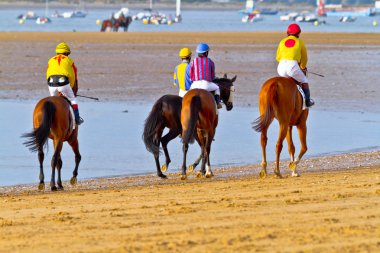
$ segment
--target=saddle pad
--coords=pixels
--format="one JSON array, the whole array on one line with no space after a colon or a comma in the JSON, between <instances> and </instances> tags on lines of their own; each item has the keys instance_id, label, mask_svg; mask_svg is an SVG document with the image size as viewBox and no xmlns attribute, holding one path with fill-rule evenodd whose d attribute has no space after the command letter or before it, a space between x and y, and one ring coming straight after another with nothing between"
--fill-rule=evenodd
<instances>
[{"instance_id":1,"label":"saddle pad","mask_svg":"<svg viewBox=\"0 0 380 253\"><path fill-rule=\"evenodd\" d=\"M301 86L297 84L297 88L300 93L302 97L302 110L303 110L307 109L305 97L305 95L301 87L299 87Z\"/></svg>"}]
</instances>

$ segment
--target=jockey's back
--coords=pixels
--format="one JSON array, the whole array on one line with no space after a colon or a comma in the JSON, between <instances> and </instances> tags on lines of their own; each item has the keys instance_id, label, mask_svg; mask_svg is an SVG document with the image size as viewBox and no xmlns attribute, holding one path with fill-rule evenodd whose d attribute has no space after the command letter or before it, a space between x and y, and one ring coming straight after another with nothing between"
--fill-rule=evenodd
<instances>
[{"instance_id":1,"label":"jockey's back","mask_svg":"<svg viewBox=\"0 0 380 253\"><path fill-rule=\"evenodd\" d=\"M306 67L308 59L307 56L307 51L304 43L301 39L296 37L297 36L290 35L285 38L281 40L278 46L278 48L276 56L276 60L279 62L282 60L293 60L297 61L302 69Z\"/></svg>"},{"instance_id":2,"label":"jockey's back","mask_svg":"<svg viewBox=\"0 0 380 253\"><path fill-rule=\"evenodd\" d=\"M192 81L196 81L205 80L211 82L215 79L215 65L213 61L209 58L205 56L201 57L198 57L192 60L191 64L190 65L190 77Z\"/></svg>"},{"instance_id":3,"label":"jockey's back","mask_svg":"<svg viewBox=\"0 0 380 253\"><path fill-rule=\"evenodd\" d=\"M59 75L66 76L69 80L71 88L73 88L77 79L77 70L74 63L72 59L67 56L61 54L57 54L59 55L54 56L48 61L48 65L46 73L46 79L47 79L51 76L55 75Z\"/></svg>"}]
</instances>

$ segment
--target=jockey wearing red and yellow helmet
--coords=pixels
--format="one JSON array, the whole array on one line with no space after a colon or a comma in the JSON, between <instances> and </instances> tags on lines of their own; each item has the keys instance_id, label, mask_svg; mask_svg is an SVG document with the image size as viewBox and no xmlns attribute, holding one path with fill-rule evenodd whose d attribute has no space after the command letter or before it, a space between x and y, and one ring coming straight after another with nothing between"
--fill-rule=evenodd
<instances>
[{"instance_id":1,"label":"jockey wearing red and yellow helmet","mask_svg":"<svg viewBox=\"0 0 380 253\"><path fill-rule=\"evenodd\" d=\"M73 60L68 56L71 52L70 47L65 42L61 42L55 47L56 55L51 58L48 63L46 74L47 83L48 83L51 96L56 96L60 93L69 99L71 103L75 116L76 123L79 125L83 123L83 119L79 115L78 105L76 99L76 95L78 88L77 74L77 70Z\"/></svg>"},{"instance_id":2,"label":"jockey wearing red and yellow helmet","mask_svg":"<svg viewBox=\"0 0 380 253\"><path fill-rule=\"evenodd\" d=\"M179 53L179 57L181 58L182 62L178 65L175 68L173 77L174 81L173 85L179 87L179 96L182 97L185 95L190 88L192 82L190 78L190 67L189 63L190 63L192 53L190 49L188 48L182 48Z\"/></svg>"},{"instance_id":3,"label":"jockey wearing red and yellow helmet","mask_svg":"<svg viewBox=\"0 0 380 253\"><path fill-rule=\"evenodd\" d=\"M281 40L278 46L277 52L276 59L279 63L277 70L279 75L285 77L292 77L300 83L303 90L305 94L305 98L306 106L310 107L314 105L314 101L310 99L310 93L307 76L306 75L308 58L307 54L307 50L305 44L299 37L301 33L301 29L298 24L293 23L288 26L287 31L287 37Z\"/></svg>"}]
</instances>

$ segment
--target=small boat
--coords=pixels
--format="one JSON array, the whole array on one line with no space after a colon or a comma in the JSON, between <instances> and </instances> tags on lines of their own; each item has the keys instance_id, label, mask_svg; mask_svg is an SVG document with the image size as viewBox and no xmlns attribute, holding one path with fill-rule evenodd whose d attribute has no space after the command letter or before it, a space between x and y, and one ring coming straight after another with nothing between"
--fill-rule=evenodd
<instances>
[{"instance_id":1,"label":"small boat","mask_svg":"<svg viewBox=\"0 0 380 253\"><path fill-rule=\"evenodd\" d=\"M281 21L294 21L300 14L297 12L292 12L290 13L289 13L285 15L281 15L280 18Z\"/></svg>"},{"instance_id":2,"label":"small boat","mask_svg":"<svg viewBox=\"0 0 380 253\"><path fill-rule=\"evenodd\" d=\"M339 18L339 22L352 22L356 21L356 18L355 17L347 16L343 16Z\"/></svg>"},{"instance_id":3,"label":"small boat","mask_svg":"<svg viewBox=\"0 0 380 253\"><path fill-rule=\"evenodd\" d=\"M310 22L314 23L315 21L319 21L319 19L315 16L317 15L311 14L302 14L298 16L295 19L296 22Z\"/></svg>"},{"instance_id":4,"label":"small boat","mask_svg":"<svg viewBox=\"0 0 380 253\"><path fill-rule=\"evenodd\" d=\"M38 14L37 16L33 11L28 11L28 12L24 14L20 14L17 18L19 19L28 20L36 20L38 18Z\"/></svg>"},{"instance_id":5,"label":"small boat","mask_svg":"<svg viewBox=\"0 0 380 253\"><path fill-rule=\"evenodd\" d=\"M43 16L39 17L36 19L36 24L44 24L49 23L52 21L48 18Z\"/></svg>"},{"instance_id":6,"label":"small boat","mask_svg":"<svg viewBox=\"0 0 380 253\"><path fill-rule=\"evenodd\" d=\"M263 19L259 13L249 13L251 14L247 14L242 17L242 22L245 23L252 22L250 23L255 22L263 20Z\"/></svg>"}]
</instances>

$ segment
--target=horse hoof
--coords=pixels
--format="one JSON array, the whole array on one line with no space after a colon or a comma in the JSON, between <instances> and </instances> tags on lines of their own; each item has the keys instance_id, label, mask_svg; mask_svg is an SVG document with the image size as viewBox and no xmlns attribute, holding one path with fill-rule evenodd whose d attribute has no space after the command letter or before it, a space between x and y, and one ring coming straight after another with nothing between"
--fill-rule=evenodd
<instances>
[{"instance_id":1,"label":"horse hoof","mask_svg":"<svg viewBox=\"0 0 380 253\"><path fill-rule=\"evenodd\" d=\"M56 186L52 186L51 189L51 191L57 191L58 190Z\"/></svg>"},{"instance_id":2,"label":"horse hoof","mask_svg":"<svg viewBox=\"0 0 380 253\"><path fill-rule=\"evenodd\" d=\"M288 167L290 167L288 168L292 171L295 171L296 167L297 166L295 162L290 162Z\"/></svg>"},{"instance_id":3,"label":"horse hoof","mask_svg":"<svg viewBox=\"0 0 380 253\"><path fill-rule=\"evenodd\" d=\"M158 176L163 179L167 179L167 176L163 174L162 174L158 175Z\"/></svg>"},{"instance_id":4,"label":"horse hoof","mask_svg":"<svg viewBox=\"0 0 380 253\"><path fill-rule=\"evenodd\" d=\"M188 172L190 172L190 173L194 171L194 165L192 165L188 166L188 170L187 168Z\"/></svg>"},{"instance_id":5,"label":"horse hoof","mask_svg":"<svg viewBox=\"0 0 380 253\"><path fill-rule=\"evenodd\" d=\"M46 188L45 187L44 183L40 183L38 186L38 190L42 191Z\"/></svg>"},{"instance_id":6,"label":"horse hoof","mask_svg":"<svg viewBox=\"0 0 380 253\"><path fill-rule=\"evenodd\" d=\"M70 184L74 186L75 185L77 184L77 178L76 177L72 177L70 181Z\"/></svg>"},{"instance_id":7,"label":"horse hoof","mask_svg":"<svg viewBox=\"0 0 380 253\"><path fill-rule=\"evenodd\" d=\"M203 178L203 176L204 176L202 172L198 172L196 176L198 178Z\"/></svg>"},{"instance_id":8,"label":"horse hoof","mask_svg":"<svg viewBox=\"0 0 380 253\"><path fill-rule=\"evenodd\" d=\"M185 175L181 175L181 180L186 180L187 178L187 176Z\"/></svg>"},{"instance_id":9,"label":"horse hoof","mask_svg":"<svg viewBox=\"0 0 380 253\"><path fill-rule=\"evenodd\" d=\"M292 177L300 177L300 174L295 171L292 171Z\"/></svg>"},{"instance_id":10,"label":"horse hoof","mask_svg":"<svg viewBox=\"0 0 380 253\"><path fill-rule=\"evenodd\" d=\"M58 186L57 190L59 191L63 191L64 190L63 186Z\"/></svg>"},{"instance_id":11,"label":"horse hoof","mask_svg":"<svg viewBox=\"0 0 380 253\"><path fill-rule=\"evenodd\" d=\"M167 165L162 165L161 170L162 172L166 172L167 170Z\"/></svg>"},{"instance_id":12,"label":"horse hoof","mask_svg":"<svg viewBox=\"0 0 380 253\"><path fill-rule=\"evenodd\" d=\"M214 176L213 175L212 173L206 173L205 176L206 178L210 178Z\"/></svg>"},{"instance_id":13,"label":"horse hoof","mask_svg":"<svg viewBox=\"0 0 380 253\"><path fill-rule=\"evenodd\" d=\"M267 174L265 171L261 170L259 173L260 178L262 179L266 178Z\"/></svg>"},{"instance_id":14,"label":"horse hoof","mask_svg":"<svg viewBox=\"0 0 380 253\"><path fill-rule=\"evenodd\" d=\"M275 173L275 177L279 179L282 179L283 178L281 174L279 173Z\"/></svg>"}]
</instances>

